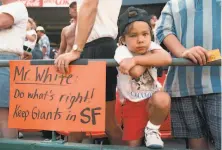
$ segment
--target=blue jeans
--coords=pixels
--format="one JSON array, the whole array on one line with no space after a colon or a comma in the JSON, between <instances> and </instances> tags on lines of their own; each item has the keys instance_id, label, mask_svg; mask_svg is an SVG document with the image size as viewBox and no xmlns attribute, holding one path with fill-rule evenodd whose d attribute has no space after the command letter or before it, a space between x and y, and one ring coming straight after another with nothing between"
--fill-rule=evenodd
<instances>
[{"instance_id":1,"label":"blue jeans","mask_svg":"<svg viewBox=\"0 0 222 150\"><path fill-rule=\"evenodd\" d=\"M9 67L0 67L0 108L8 108L9 104L10 81L9 79L10 75ZM19 56L15 54L10 53L6 53L2 54L0 52L0 60L18 60L19 58Z\"/></svg>"}]
</instances>

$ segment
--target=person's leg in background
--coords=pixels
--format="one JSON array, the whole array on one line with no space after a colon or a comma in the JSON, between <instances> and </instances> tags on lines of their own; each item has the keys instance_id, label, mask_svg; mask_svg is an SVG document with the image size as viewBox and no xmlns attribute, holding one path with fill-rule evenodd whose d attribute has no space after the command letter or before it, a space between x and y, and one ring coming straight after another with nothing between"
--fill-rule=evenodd
<instances>
[{"instance_id":1,"label":"person's leg in background","mask_svg":"<svg viewBox=\"0 0 222 150\"><path fill-rule=\"evenodd\" d=\"M9 97L10 87L9 78L10 74L9 69L8 67L0 67L0 138L17 138L18 134L17 129L14 129L8 128L8 124L9 106ZM3 54L0 54L0 60L18 60L19 58L19 56L15 54L7 53Z\"/></svg>"},{"instance_id":2,"label":"person's leg in background","mask_svg":"<svg viewBox=\"0 0 222 150\"><path fill-rule=\"evenodd\" d=\"M5 138L16 139L18 134L18 133L17 129L12 129L8 128L8 119L9 109L7 108L0 108L0 138Z\"/></svg>"},{"instance_id":3,"label":"person's leg in background","mask_svg":"<svg viewBox=\"0 0 222 150\"><path fill-rule=\"evenodd\" d=\"M107 67L106 76L106 119L105 117L106 122L105 123L106 133L112 145L121 145L123 144L122 137L122 130L120 126L119 126L117 122L115 113L116 97L116 93L117 75L117 71L115 67Z\"/></svg>"},{"instance_id":4,"label":"person's leg in background","mask_svg":"<svg viewBox=\"0 0 222 150\"><path fill-rule=\"evenodd\" d=\"M106 119L105 117L106 122L105 123L106 133L112 145L123 145L122 136L122 130L120 126L118 126L115 115L115 105L116 101L114 100L112 101L107 101L106 104Z\"/></svg>"}]
</instances>

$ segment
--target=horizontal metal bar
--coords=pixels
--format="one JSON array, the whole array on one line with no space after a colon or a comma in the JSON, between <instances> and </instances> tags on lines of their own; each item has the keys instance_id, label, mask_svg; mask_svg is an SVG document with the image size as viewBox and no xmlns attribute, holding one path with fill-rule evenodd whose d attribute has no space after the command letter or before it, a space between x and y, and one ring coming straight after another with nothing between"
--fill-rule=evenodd
<instances>
[{"instance_id":1,"label":"horizontal metal bar","mask_svg":"<svg viewBox=\"0 0 222 150\"><path fill-rule=\"evenodd\" d=\"M80 59L71 63L71 65L87 65L88 63L88 61L105 61L107 62L107 66L112 67L118 66L117 62L113 59ZM173 58L172 63L168 66L197 66L199 65L195 64L189 60L181 58ZM32 65L54 65L54 60L32 60L30 61ZM221 66L221 60L216 60L218 61L211 62L206 64L205 66ZM9 67L9 60L0 60L0 67ZM25 60L23 61L28 61L26 60Z\"/></svg>"}]
</instances>

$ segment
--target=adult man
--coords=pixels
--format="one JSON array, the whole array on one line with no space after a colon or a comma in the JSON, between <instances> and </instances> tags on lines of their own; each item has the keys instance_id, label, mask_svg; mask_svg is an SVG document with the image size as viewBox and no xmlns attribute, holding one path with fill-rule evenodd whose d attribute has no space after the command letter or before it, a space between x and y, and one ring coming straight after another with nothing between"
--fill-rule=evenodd
<instances>
[{"instance_id":1,"label":"adult man","mask_svg":"<svg viewBox=\"0 0 222 150\"><path fill-rule=\"evenodd\" d=\"M77 10L78 14L77 29L75 41L72 51L68 53L61 55L56 59L55 64L57 68L60 72L64 73L68 70L68 66L70 62L80 58L80 54L82 58L114 58L115 50L117 45L114 39L116 38L118 30L117 25L117 21L122 1L123 0L83 0L77 2ZM116 123L115 116L115 101L116 83L116 79L117 71L115 67L107 67L106 80L106 133L111 141L112 144L122 144L122 131ZM83 135L82 133L73 133L72 140L73 141L81 142Z\"/></svg>"},{"instance_id":2,"label":"adult man","mask_svg":"<svg viewBox=\"0 0 222 150\"><path fill-rule=\"evenodd\" d=\"M28 13L26 7L21 2L17 2L17 0L1 0L1 1L3 5L0 6L0 60L18 60L23 54L23 44L25 39L27 22L28 20ZM0 138L17 138L17 130L15 129L8 129L9 97L9 88L10 90L9 81L9 75L10 75L8 67L0 67Z\"/></svg>"},{"instance_id":3,"label":"adult man","mask_svg":"<svg viewBox=\"0 0 222 150\"><path fill-rule=\"evenodd\" d=\"M42 51L43 55L43 59L50 59L49 56L50 48L50 44L48 36L45 34L45 30L42 26L38 26L36 29L37 33L37 35L39 39L38 43L41 51Z\"/></svg>"},{"instance_id":4,"label":"adult man","mask_svg":"<svg viewBox=\"0 0 222 150\"><path fill-rule=\"evenodd\" d=\"M75 37L76 23L77 19L77 15L76 8L77 10L76 6L77 8L76 0L70 0L69 3L69 13L71 17L70 24L70 25L63 28L61 35L61 41L58 55L62 54L66 52L70 52L72 49L74 43Z\"/></svg>"},{"instance_id":5,"label":"adult man","mask_svg":"<svg viewBox=\"0 0 222 150\"><path fill-rule=\"evenodd\" d=\"M172 97L171 115L172 119L172 132L175 137L182 138L188 138L189 148L194 149L209 149L208 142L209 138L212 137L215 143L215 150L221 150L221 70L221 66L214 66L180 67L176 67L170 67L165 85L165 89ZM201 65L205 65L209 56L207 52L208 50L217 49L222 49L221 33L221 9L220 0L171 0L166 5L162 12L159 22L157 26L156 35L159 42L163 42L164 44L175 57L191 59L194 63Z\"/></svg>"}]
</instances>

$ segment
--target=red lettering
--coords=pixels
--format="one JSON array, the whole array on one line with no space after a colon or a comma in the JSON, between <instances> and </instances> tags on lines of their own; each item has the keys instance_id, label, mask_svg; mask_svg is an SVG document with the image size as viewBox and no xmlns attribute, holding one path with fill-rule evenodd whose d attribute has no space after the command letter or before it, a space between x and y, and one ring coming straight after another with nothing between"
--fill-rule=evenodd
<instances>
[{"instance_id":1,"label":"red lettering","mask_svg":"<svg viewBox=\"0 0 222 150\"><path fill-rule=\"evenodd\" d=\"M56 5L68 5L68 0L56 0Z\"/></svg>"}]
</instances>

